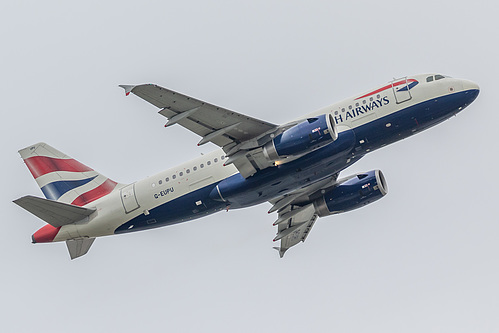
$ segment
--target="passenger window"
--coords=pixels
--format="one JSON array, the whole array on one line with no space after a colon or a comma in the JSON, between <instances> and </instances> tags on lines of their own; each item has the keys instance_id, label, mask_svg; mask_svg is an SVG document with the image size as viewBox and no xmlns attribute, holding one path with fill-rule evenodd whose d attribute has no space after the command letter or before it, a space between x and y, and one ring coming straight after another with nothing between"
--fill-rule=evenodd
<instances>
[{"instance_id":1,"label":"passenger window","mask_svg":"<svg viewBox=\"0 0 499 333\"><path fill-rule=\"evenodd\" d=\"M435 77L435 81L436 80L444 79L445 77L441 75L436 75Z\"/></svg>"},{"instance_id":2,"label":"passenger window","mask_svg":"<svg viewBox=\"0 0 499 333\"><path fill-rule=\"evenodd\" d=\"M158 183L160 186L162 184L162 180L159 180Z\"/></svg>"},{"instance_id":3,"label":"passenger window","mask_svg":"<svg viewBox=\"0 0 499 333\"><path fill-rule=\"evenodd\" d=\"M186 173L189 174L190 173L190 169L186 169Z\"/></svg>"},{"instance_id":4,"label":"passenger window","mask_svg":"<svg viewBox=\"0 0 499 333\"><path fill-rule=\"evenodd\" d=\"M176 179L176 175L174 175L176 174L172 175L172 179Z\"/></svg>"},{"instance_id":5,"label":"passenger window","mask_svg":"<svg viewBox=\"0 0 499 333\"><path fill-rule=\"evenodd\" d=\"M225 159L225 155L221 156L221 159L224 160Z\"/></svg>"},{"instance_id":6,"label":"passenger window","mask_svg":"<svg viewBox=\"0 0 499 333\"><path fill-rule=\"evenodd\" d=\"M197 166L194 166L193 169L195 172L197 170Z\"/></svg>"},{"instance_id":7,"label":"passenger window","mask_svg":"<svg viewBox=\"0 0 499 333\"><path fill-rule=\"evenodd\" d=\"M183 176L183 172L180 172L179 175L181 178Z\"/></svg>"},{"instance_id":8,"label":"passenger window","mask_svg":"<svg viewBox=\"0 0 499 333\"><path fill-rule=\"evenodd\" d=\"M200 164L200 167L203 168L204 168L204 164Z\"/></svg>"},{"instance_id":9,"label":"passenger window","mask_svg":"<svg viewBox=\"0 0 499 333\"><path fill-rule=\"evenodd\" d=\"M218 161L217 157L216 159L215 157L214 162L217 163Z\"/></svg>"},{"instance_id":10,"label":"passenger window","mask_svg":"<svg viewBox=\"0 0 499 333\"><path fill-rule=\"evenodd\" d=\"M428 82L432 82L433 80L433 76L430 76L426 78L427 83Z\"/></svg>"},{"instance_id":11,"label":"passenger window","mask_svg":"<svg viewBox=\"0 0 499 333\"><path fill-rule=\"evenodd\" d=\"M211 165L211 161L207 161L206 165L207 163L207 165Z\"/></svg>"},{"instance_id":12,"label":"passenger window","mask_svg":"<svg viewBox=\"0 0 499 333\"><path fill-rule=\"evenodd\" d=\"M165 181L168 182L169 181L169 177L166 177Z\"/></svg>"}]
</instances>

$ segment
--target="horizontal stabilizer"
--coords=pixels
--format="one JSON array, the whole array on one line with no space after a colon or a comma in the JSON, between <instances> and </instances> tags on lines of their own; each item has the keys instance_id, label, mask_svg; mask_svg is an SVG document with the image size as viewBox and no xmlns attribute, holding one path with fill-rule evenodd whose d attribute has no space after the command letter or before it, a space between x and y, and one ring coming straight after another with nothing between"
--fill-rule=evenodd
<instances>
[{"instance_id":1,"label":"horizontal stabilizer","mask_svg":"<svg viewBox=\"0 0 499 333\"><path fill-rule=\"evenodd\" d=\"M93 243L95 239L96 238L85 238L83 239L67 240L66 243L70 256L72 260L86 254Z\"/></svg>"},{"instance_id":2,"label":"horizontal stabilizer","mask_svg":"<svg viewBox=\"0 0 499 333\"><path fill-rule=\"evenodd\" d=\"M96 209L91 209L46 199L32 196L26 196L13 201L13 202L41 219L56 228L65 225L77 222L87 217L93 213Z\"/></svg>"}]
</instances>

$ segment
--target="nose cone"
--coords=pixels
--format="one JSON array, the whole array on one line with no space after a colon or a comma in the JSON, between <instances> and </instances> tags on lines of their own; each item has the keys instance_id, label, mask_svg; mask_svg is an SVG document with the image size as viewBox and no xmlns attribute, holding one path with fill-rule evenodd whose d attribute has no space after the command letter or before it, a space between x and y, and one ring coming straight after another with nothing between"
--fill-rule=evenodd
<instances>
[{"instance_id":1,"label":"nose cone","mask_svg":"<svg viewBox=\"0 0 499 333\"><path fill-rule=\"evenodd\" d=\"M463 87L461 94L465 94L461 96L463 96L464 100L463 108L467 106L473 102L478 96L480 91L478 84L468 80L461 80L462 84L462 89Z\"/></svg>"},{"instance_id":2,"label":"nose cone","mask_svg":"<svg viewBox=\"0 0 499 333\"><path fill-rule=\"evenodd\" d=\"M480 89L478 85L478 84L475 83L471 81L467 80L463 80L463 90L465 91L472 90L470 91L476 90L477 93L477 95Z\"/></svg>"}]
</instances>

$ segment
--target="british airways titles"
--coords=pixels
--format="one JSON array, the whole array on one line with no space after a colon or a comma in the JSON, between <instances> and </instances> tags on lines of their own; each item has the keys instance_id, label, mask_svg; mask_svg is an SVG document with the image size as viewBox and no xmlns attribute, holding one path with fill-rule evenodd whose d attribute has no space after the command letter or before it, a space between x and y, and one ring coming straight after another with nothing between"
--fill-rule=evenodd
<instances>
[{"instance_id":1,"label":"british airways titles","mask_svg":"<svg viewBox=\"0 0 499 333\"><path fill-rule=\"evenodd\" d=\"M334 116L335 122L337 124L350 120L357 117L362 117L362 115L369 112L382 107L386 105L390 102L387 96L374 100L366 104L357 107L342 113Z\"/></svg>"}]
</instances>

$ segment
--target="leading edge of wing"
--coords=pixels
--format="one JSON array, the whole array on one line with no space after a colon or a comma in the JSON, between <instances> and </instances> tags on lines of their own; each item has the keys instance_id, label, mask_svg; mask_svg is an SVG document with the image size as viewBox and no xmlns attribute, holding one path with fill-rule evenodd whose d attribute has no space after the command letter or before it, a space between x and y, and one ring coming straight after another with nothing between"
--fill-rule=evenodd
<instances>
[{"instance_id":1,"label":"leading edge of wing","mask_svg":"<svg viewBox=\"0 0 499 333\"><path fill-rule=\"evenodd\" d=\"M154 84L143 84L139 85L119 85L124 89L127 96L132 93L150 103L161 109L160 114L170 119L186 112L189 112L184 121L190 118L199 124L200 120L209 132L201 131L203 133L193 130L197 134L204 136L211 132L223 129L229 126L241 123L237 131L242 140L244 137L251 138L256 137L256 133L260 134L277 127L277 125L236 112L177 92ZM251 133L246 133L245 124L250 124L254 126L251 130ZM174 122L186 127L182 122L182 118ZM221 121L218 116L223 117Z\"/></svg>"}]
</instances>

